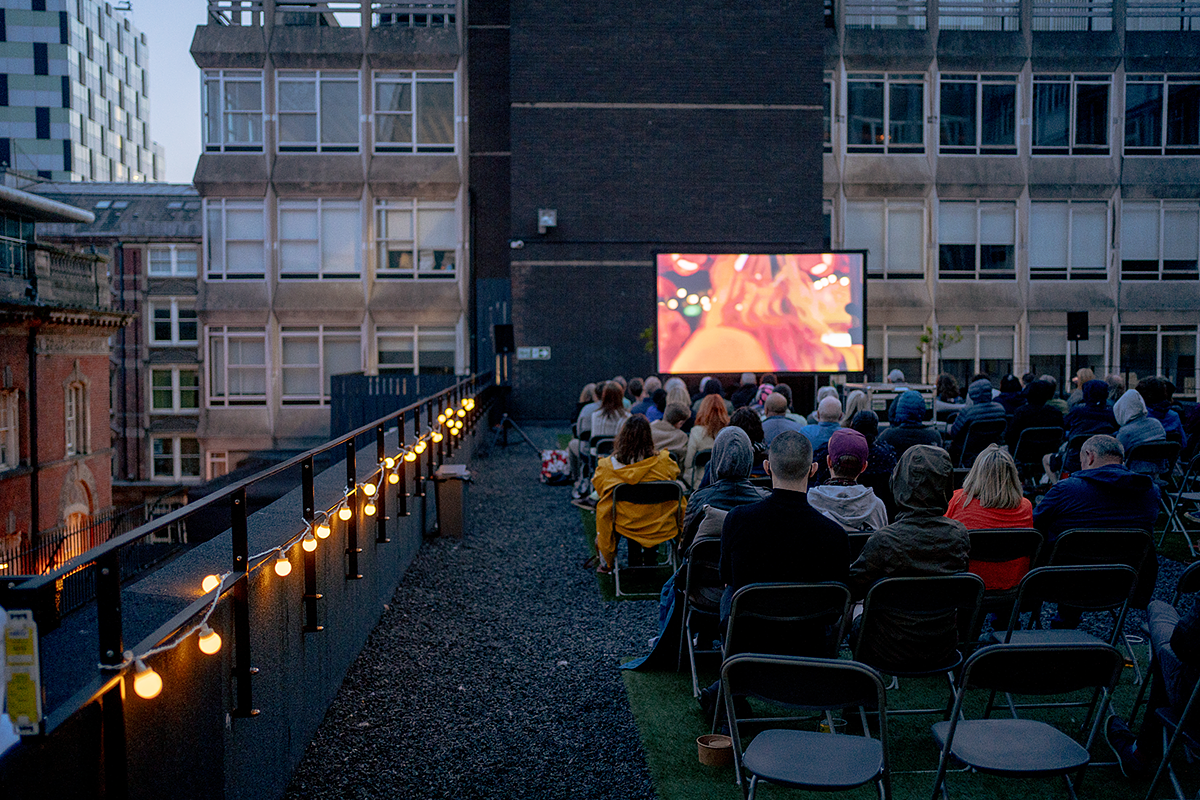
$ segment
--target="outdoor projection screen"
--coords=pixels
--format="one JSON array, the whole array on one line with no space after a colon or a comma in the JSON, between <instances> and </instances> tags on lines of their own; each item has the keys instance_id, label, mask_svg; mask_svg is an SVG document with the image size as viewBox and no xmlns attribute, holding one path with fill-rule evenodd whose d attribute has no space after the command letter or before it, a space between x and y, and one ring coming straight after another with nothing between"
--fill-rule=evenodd
<instances>
[{"instance_id":1,"label":"outdoor projection screen","mask_svg":"<svg viewBox=\"0 0 1200 800\"><path fill-rule=\"evenodd\" d=\"M861 372L864 367L864 288L865 252L829 253L659 253L655 255L657 271L657 371L672 374L759 372L807 373L822 372Z\"/></svg>"}]
</instances>

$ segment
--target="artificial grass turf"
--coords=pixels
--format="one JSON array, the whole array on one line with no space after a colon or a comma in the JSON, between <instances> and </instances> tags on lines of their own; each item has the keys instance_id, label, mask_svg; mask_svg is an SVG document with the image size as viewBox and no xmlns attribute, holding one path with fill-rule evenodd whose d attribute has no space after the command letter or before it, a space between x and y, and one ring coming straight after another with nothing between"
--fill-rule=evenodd
<instances>
[{"instance_id":1,"label":"artificial grass turf","mask_svg":"<svg viewBox=\"0 0 1200 800\"><path fill-rule=\"evenodd\" d=\"M670 566L664 565L655 571L633 572L623 573L622 578L623 595L617 598L615 594L615 581L612 574L596 573L597 583L602 599L606 601L616 601L657 599L663 585L671 575ZM582 528L589 555L595 557L597 553L595 544L596 528L596 517L594 511L580 509Z\"/></svg>"}]
</instances>

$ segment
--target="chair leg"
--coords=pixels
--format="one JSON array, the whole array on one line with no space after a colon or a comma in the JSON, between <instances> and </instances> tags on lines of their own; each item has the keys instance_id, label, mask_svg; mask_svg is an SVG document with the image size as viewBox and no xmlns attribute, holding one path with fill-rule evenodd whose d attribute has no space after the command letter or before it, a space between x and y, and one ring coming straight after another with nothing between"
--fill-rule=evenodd
<instances>
[{"instance_id":1,"label":"chair leg","mask_svg":"<svg viewBox=\"0 0 1200 800\"><path fill-rule=\"evenodd\" d=\"M682 663L685 644L685 638L687 635L687 625L686 625L689 609L689 604L685 595L680 628L680 635L677 659L677 664L676 671L680 672L682 668Z\"/></svg>"},{"instance_id":2,"label":"chair leg","mask_svg":"<svg viewBox=\"0 0 1200 800\"><path fill-rule=\"evenodd\" d=\"M1148 667L1146 678L1142 683L1129 716L1129 723L1133 724L1142 705L1145 701L1146 695L1150 684L1153 679L1153 657L1152 655L1151 663Z\"/></svg>"}]
</instances>

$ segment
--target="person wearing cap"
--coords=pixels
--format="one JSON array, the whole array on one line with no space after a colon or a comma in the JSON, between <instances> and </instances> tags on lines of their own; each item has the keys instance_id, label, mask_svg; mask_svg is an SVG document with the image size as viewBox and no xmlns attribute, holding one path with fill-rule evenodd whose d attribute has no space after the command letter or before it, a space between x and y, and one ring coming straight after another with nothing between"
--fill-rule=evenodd
<instances>
[{"instance_id":1,"label":"person wearing cap","mask_svg":"<svg viewBox=\"0 0 1200 800\"><path fill-rule=\"evenodd\" d=\"M885 503L876 496L871 488L857 483L857 479L867 468L869 457L869 443L863 434L850 428L839 428L828 440L826 461L830 472L830 478L820 486L810 487L808 492L810 505L849 531L874 531L889 524Z\"/></svg>"},{"instance_id":2,"label":"person wearing cap","mask_svg":"<svg viewBox=\"0 0 1200 800\"><path fill-rule=\"evenodd\" d=\"M1002 432L1006 426L1007 420L1004 406L992 399L992 385L988 379L980 379L971 383L968 388L968 394L973 403L958 414L949 429L951 442L948 449L955 464L962 462L967 467L971 467L978 452L975 448L964 456L963 448L966 443L969 427L974 423L1000 423Z\"/></svg>"}]
</instances>

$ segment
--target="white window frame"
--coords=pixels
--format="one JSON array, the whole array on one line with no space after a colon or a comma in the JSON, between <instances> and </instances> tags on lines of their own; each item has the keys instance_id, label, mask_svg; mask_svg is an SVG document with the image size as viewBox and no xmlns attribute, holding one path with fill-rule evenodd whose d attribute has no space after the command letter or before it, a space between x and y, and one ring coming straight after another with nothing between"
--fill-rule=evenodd
<instances>
[{"instance_id":1,"label":"white window frame","mask_svg":"<svg viewBox=\"0 0 1200 800\"><path fill-rule=\"evenodd\" d=\"M188 366L162 366L152 365L148 371L149 387L149 408L151 414L198 414L201 407L201 398L200 371L198 365ZM155 403L155 392L167 391L168 387L155 387L154 380L156 374L166 373L170 378L171 405L167 408L158 408ZM189 408L182 407L182 396L185 391L194 391L196 396L196 406ZM182 386L182 373L192 373L195 377L195 385L187 387Z\"/></svg>"},{"instance_id":2,"label":"white window frame","mask_svg":"<svg viewBox=\"0 0 1200 800\"><path fill-rule=\"evenodd\" d=\"M1014 370L1018 362L1018 329L1017 325L988 325L940 323L935 327L934 337L944 333L954 334L956 327L963 338L956 346L968 346L972 351L971 362L972 366L967 377L981 372L981 342L983 338L1007 338L1010 345L1012 354L1010 358ZM943 371L942 364L943 359L949 361L967 360L955 358L944 358L944 352L939 352L936 347L930 347L930 356L937 361L932 373L939 374ZM997 382L1004 375L993 375Z\"/></svg>"},{"instance_id":3,"label":"white window frame","mask_svg":"<svg viewBox=\"0 0 1200 800\"><path fill-rule=\"evenodd\" d=\"M211 69L203 70L201 78L202 128L203 147L206 152L262 152L264 145L264 114L265 102L264 79L262 70L230 70ZM227 83L257 83L259 91L259 109L241 110L228 110L225 105L225 91ZM257 141L239 142L226 142L228 130L227 118L233 115L252 117L257 116ZM208 87L211 82L217 85L219 108L215 110L209 107ZM214 113L218 115L217 125L218 141L209 141L210 130L209 119Z\"/></svg>"},{"instance_id":4,"label":"white window frame","mask_svg":"<svg viewBox=\"0 0 1200 800\"><path fill-rule=\"evenodd\" d=\"M838 104L838 93L836 89L837 83L836 76L831 72L825 72L823 79L823 106L828 100L828 107L823 115L823 153L832 153L836 138L835 129L837 120Z\"/></svg>"},{"instance_id":5,"label":"white window frame","mask_svg":"<svg viewBox=\"0 0 1200 800\"><path fill-rule=\"evenodd\" d=\"M277 209L279 254L279 276L281 280L343 279L360 280L362 273L362 203L357 200L336 200L315 199L311 200L279 200ZM324 217L326 210L347 210L352 207L356 215L354 242L354 271L331 270L324 260ZM287 243L310 243L316 248L317 272L301 272L288 269L285 264L284 255ZM316 228L311 239L285 239L283 235L283 216L288 211L311 212L316 215Z\"/></svg>"},{"instance_id":6,"label":"white window frame","mask_svg":"<svg viewBox=\"0 0 1200 800\"><path fill-rule=\"evenodd\" d=\"M843 241L845 249L860 249L854 242L846 243L849 227L846 223L851 205L876 206L882 208L883 224L881 239L884 250L882 255L869 254L867 262L867 275L872 278L899 279L925 279L928 261L928 208L925 200L885 199L873 199L869 200L847 199L844 204L842 217ZM906 212L919 211L921 215L920 254L919 261L921 268L919 272L893 272L890 268L891 255L890 228L892 211Z\"/></svg>"},{"instance_id":7,"label":"white window frame","mask_svg":"<svg viewBox=\"0 0 1200 800\"><path fill-rule=\"evenodd\" d=\"M374 143L374 151L378 153L451 154L458 152L458 116L457 112L459 101L457 73L437 71L375 71L372 75L371 95L372 119L371 137ZM420 89L422 84L452 84L453 102L451 123L453 142L430 144L418 141L419 124L418 115ZM377 88L380 84L406 85L410 87L411 110L407 112L379 110ZM399 117L410 116L410 139L408 143L381 142L378 137L378 125L381 119L394 116Z\"/></svg>"},{"instance_id":8,"label":"white window frame","mask_svg":"<svg viewBox=\"0 0 1200 800\"><path fill-rule=\"evenodd\" d=\"M877 357L881 364L881 373L877 378L882 382L893 367L891 363L891 340L892 336L907 338L917 342L923 331L920 326L898 326L881 325L871 327L867 334L871 339L877 334L880 338L882 352L878 354L867 352L867 357L873 360ZM905 357L896 354L904 360L920 360L922 374L918 375L905 374L906 381L910 383L921 383L925 381L924 373L928 367L929 359L925 352L913 347L912 351L913 355ZM881 419L886 418L886 406L881 415Z\"/></svg>"},{"instance_id":9,"label":"white window frame","mask_svg":"<svg viewBox=\"0 0 1200 800\"><path fill-rule=\"evenodd\" d=\"M361 75L358 70L281 70L276 70L276 126L277 150L281 153L312 152L339 153L358 153L361 145L362 127L360 122L362 103ZM353 83L356 88L356 101L353 126L358 134L353 142L322 142L322 90L325 83ZM312 81L314 85L314 107L312 111L283 111L279 100L280 88L288 83L302 83ZM279 118L286 115L302 115L314 116L316 141L284 141Z\"/></svg>"},{"instance_id":10,"label":"white window frame","mask_svg":"<svg viewBox=\"0 0 1200 800\"><path fill-rule=\"evenodd\" d=\"M461 320L459 325L454 326L422 325L397 325L377 326L375 340L377 368L380 374L426 375L439 373L422 372L420 361L420 338L422 333L431 334L435 333L439 336L445 336L447 332L453 332L454 340L455 361L453 374L463 374L463 334ZM390 336L410 336L412 345L411 372L400 372L409 369L409 365L382 365L378 357L381 350L381 340Z\"/></svg>"},{"instance_id":11,"label":"white window frame","mask_svg":"<svg viewBox=\"0 0 1200 800\"><path fill-rule=\"evenodd\" d=\"M198 344L199 324L194 300L186 300L182 301L177 298L157 298L149 301L147 317L149 326L148 343L153 347L194 345ZM157 317L156 312L161 309L169 309L169 321L171 336L167 339L161 339L156 336ZM180 334L182 316L181 312L191 312L191 321L195 326L197 333L197 338L189 339L182 338Z\"/></svg>"},{"instance_id":12,"label":"white window frame","mask_svg":"<svg viewBox=\"0 0 1200 800\"><path fill-rule=\"evenodd\" d=\"M150 278L181 277L193 278L197 277L199 270L199 250L196 245L188 244L152 244L147 249L146 261L147 275ZM165 250L169 263L168 270L164 272L155 272L152 267L155 253L161 253ZM193 266L190 272L181 269L179 257L181 253L191 253L193 257Z\"/></svg>"},{"instance_id":13,"label":"white window frame","mask_svg":"<svg viewBox=\"0 0 1200 800\"><path fill-rule=\"evenodd\" d=\"M267 343L266 331L261 328L226 326L210 326L205 328L206 354L209 363L206 372L207 407L256 406L266 405L268 400L271 357ZM264 357L262 365L234 365L231 369L262 370L263 394L231 394L230 387L229 343L236 340L247 341L257 340L262 345ZM212 356L214 346L222 349L220 364ZM219 383L215 373L219 368L221 372ZM217 392L218 387L224 387L224 392Z\"/></svg>"},{"instance_id":14,"label":"white window frame","mask_svg":"<svg viewBox=\"0 0 1200 800\"><path fill-rule=\"evenodd\" d=\"M1120 274L1120 279L1142 281L1147 280L1194 281L1200 278L1200 202L1189 201L1138 200L1136 201L1123 201L1121 208L1121 228L1122 232ZM1157 206L1157 268L1152 271L1126 270L1124 265L1126 260L1125 214L1138 209L1144 211ZM1197 268L1193 270L1166 270L1164 257L1167 246L1165 227L1165 216L1172 212L1186 212L1196 217L1198 226L1196 236L1198 246L1196 256Z\"/></svg>"},{"instance_id":15,"label":"white window frame","mask_svg":"<svg viewBox=\"0 0 1200 800\"><path fill-rule=\"evenodd\" d=\"M84 455L90 452L90 417L88 405L88 383L81 379L74 379L69 381L65 387L64 415L65 453L66 457Z\"/></svg>"},{"instance_id":16,"label":"white window frame","mask_svg":"<svg viewBox=\"0 0 1200 800\"><path fill-rule=\"evenodd\" d=\"M1163 367L1164 350L1163 346L1165 337L1192 337L1197 355L1197 367L1193 372L1192 379L1195 385L1188 387L1185 380L1184 384L1176 387L1175 399L1180 400L1196 400L1200 390L1196 384L1200 384L1200 329L1195 325L1148 324L1122 323L1117 328L1117 334L1113 349L1115 366L1123 377L1127 375L1127 365L1121 361L1121 340L1125 335L1150 334L1156 336L1156 348L1155 363L1153 375L1164 375L1173 381L1173 379ZM1140 374L1138 379L1150 376Z\"/></svg>"},{"instance_id":17,"label":"white window frame","mask_svg":"<svg viewBox=\"0 0 1200 800\"><path fill-rule=\"evenodd\" d=\"M1029 214L1030 222L1030 246L1026 248L1029 255L1030 280L1106 280L1108 276L1108 265L1111 260L1112 223L1113 219L1111 202L1103 200L1093 201L1031 201ZM1036 207L1053 206L1066 206L1068 215L1067 256L1067 265L1035 266L1033 262L1033 252L1032 243L1035 238L1032 228ZM1073 263L1074 259L1075 243L1078 237L1075 228L1075 215L1080 206L1101 206L1105 206L1105 232L1103 240L1105 247L1104 266L1098 268L1092 267L1076 267Z\"/></svg>"},{"instance_id":18,"label":"white window frame","mask_svg":"<svg viewBox=\"0 0 1200 800\"><path fill-rule=\"evenodd\" d=\"M1016 74L986 73L949 73L938 76L937 87L938 121L937 130L939 155L967 155L1014 156L1018 155L1019 132L1019 118L1021 105L1020 76ZM946 84L972 84L975 88L975 107L974 111L975 131L975 141L973 145L949 145L942 142L941 131L941 110L942 88ZM1012 145L986 145L982 142L984 117L987 112L983 98L983 86L1012 86L1015 98L1012 123L1014 137Z\"/></svg>"},{"instance_id":19,"label":"white window frame","mask_svg":"<svg viewBox=\"0 0 1200 800\"><path fill-rule=\"evenodd\" d=\"M228 474L229 470L229 455L227 451L207 451L205 454L206 465L205 480L211 480Z\"/></svg>"},{"instance_id":20,"label":"white window frame","mask_svg":"<svg viewBox=\"0 0 1200 800\"><path fill-rule=\"evenodd\" d=\"M454 280L459 276L457 266L461 261L462 254L460 221L456 202L419 201L414 199L382 199L376 201L374 223L375 241L376 277L389 279ZM422 252L436 252L420 246L420 214L426 211L450 212L454 215L456 234L453 252L454 263L451 269L422 269ZM385 215L387 211L406 211L412 214L413 235L409 238L386 235ZM388 267L386 253L391 252L402 252L388 247L389 242L401 243L408 242L412 269L393 269Z\"/></svg>"},{"instance_id":21,"label":"white window frame","mask_svg":"<svg viewBox=\"0 0 1200 800\"><path fill-rule=\"evenodd\" d=\"M266 276L267 254L267 231L265 202L261 200L204 199L203 248L206 280L264 280ZM227 238L229 212L258 212L261 216L263 238L241 239L231 239ZM229 269L229 247L231 243L258 243L262 253L262 271L241 271ZM215 235L213 228L218 228L220 232Z\"/></svg>"},{"instance_id":22,"label":"white window frame","mask_svg":"<svg viewBox=\"0 0 1200 800\"><path fill-rule=\"evenodd\" d=\"M925 156L929 137L925 128L930 106L927 75L920 73L886 73L856 72L847 74L845 82L844 121L847 153L864 153ZM849 139L851 126L849 96L852 83L883 83L883 116L880 124L884 142L874 144L850 143ZM890 140L892 87L900 85L919 85L922 90L922 104L919 127L922 141L918 144L892 144Z\"/></svg>"},{"instance_id":23,"label":"white window frame","mask_svg":"<svg viewBox=\"0 0 1200 800\"><path fill-rule=\"evenodd\" d=\"M1078 363L1084 361L1089 354L1083 353L1077 363L1075 355L1077 349L1082 349L1066 338L1067 330L1066 325L1029 325L1027 333L1024 366L1020 369L1021 373L1032 370L1036 357L1065 355L1064 385L1060 385L1059 389L1069 394L1073 390L1069 383L1078 368ZM1088 342L1101 341L1101 369L1094 369L1098 377L1110 372L1111 357L1109 348L1111 343L1109 324L1102 325L1089 325L1089 337ZM1032 340L1035 335L1053 335L1060 338L1062 350L1056 353L1032 353Z\"/></svg>"},{"instance_id":24,"label":"white window frame","mask_svg":"<svg viewBox=\"0 0 1200 800\"><path fill-rule=\"evenodd\" d=\"M937 239L938 255L937 276L939 280L1015 280L1017 272L1016 244L1019 219L1017 205L1014 201L972 200L961 200L947 199L938 203L939 220L943 206L948 204L961 205L975 205L974 260L974 272L947 270L941 270L940 248L944 245L971 244L963 243L943 242L943 232L939 230ZM1009 245L982 241L982 218L984 207L1002 206L1012 210L1013 243ZM983 269L982 248L986 246L1012 247L1012 272L999 273Z\"/></svg>"},{"instance_id":25,"label":"white window frame","mask_svg":"<svg viewBox=\"0 0 1200 800\"><path fill-rule=\"evenodd\" d=\"M1114 107L1113 75L1083 74L1034 74L1032 78L1032 108L1030 121L1032 156L1108 157L1112 154L1113 140L1112 119ZM1068 142L1065 147L1040 145L1031 137L1037 134L1036 118L1037 110L1037 89L1038 85L1069 85ZM1079 122L1078 117L1078 95L1080 86L1107 86L1107 106L1105 120L1106 141L1103 147L1097 145L1077 143Z\"/></svg>"},{"instance_id":26,"label":"white window frame","mask_svg":"<svg viewBox=\"0 0 1200 800\"><path fill-rule=\"evenodd\" d=\"M0 391L0 471L20 467L19 392L14 389Z\"/></svg>"},{"instance_id":27,"label":"white window frame","mask_svg":"<svg viewBox=\"0 0 1200 800\"><path fill-rule=\"evenodd\" d=\"M281 403L285 405L313 405L326 406L330 404L331 396L325 387L326 375L326 339L339 339L348 340L353 336L359 349L360 372L364 363L362 343L363 339L361 326L315 325L317 326L290 326L281 328L280 332L281 346ZM282 376L288 369L308 369L317 371L320 389L319 394L287 394L282 381ZM317 364L288 364L283 355L283 342L290 338L311 338L316 340Z\"/></svg>"},{"instance_id":28,"label":"white window frame","mask_svg":"<svg viewBox=\"0 0 1200 800\"><path fill-rule=\"evenodd\" d=\"M157 481L181 483L200 482L203 478L203 472L205 464L203 450L198 439L194 436L178 435L155 435L150 438L150 458L151 480ZM196 464L196 472L192 475L184 475L182 468L183 457L181 444L183 440L195 442L197 451L194 457ZM172 470L171 474L160 474L157 469L156 460L167 456L155 453L155 447L158 442L171 442L171 448Z\"/></svg>"},{"instance_id":29,"label":"white window frame","mask_svg":"<svg viewBox=\"0 0 1200 800\"><path fill-rule=\"evenodd\" d=\"M1194 157L1200 154L1200 143L1193 145L1173 145L1168 142L1170 124L1169 111L1171 86L1193 85L1200 84L1200 75L1160 74L1137 74L1125 76L1125 92L1126 104L1123 119L1126 126L1128 125L1128 99L1130 86L1153 84L1160 86L1162 90L1162 95L1159 113L1159 142L1157 146L1129 146L1125 140L1126 132L1122 131L1123 154L1130 157L1145 156L1177 156Z\"/></svg>"}]
</instances>

